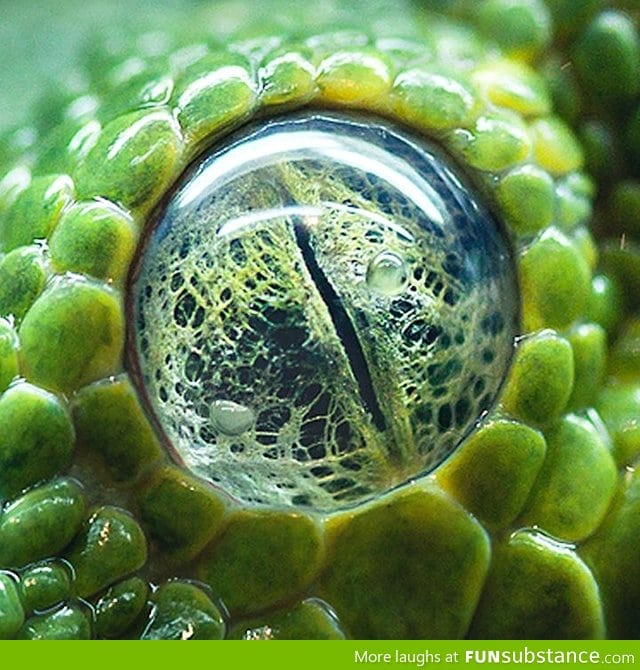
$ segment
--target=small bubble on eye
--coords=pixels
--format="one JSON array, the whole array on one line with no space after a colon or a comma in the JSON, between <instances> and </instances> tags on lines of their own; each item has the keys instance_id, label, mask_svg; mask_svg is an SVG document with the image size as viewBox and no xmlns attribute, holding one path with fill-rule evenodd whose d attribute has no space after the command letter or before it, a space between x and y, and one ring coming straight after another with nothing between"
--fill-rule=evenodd
<instances>
[{"instance_id":1,"label":"small bubble on eye","mask_svg":"<svg viewBox=\"0 0 640 670\"><path fill-rule=\"evenodd\" d=\"M213 428L227 436L239 436L251 429L255 422L255 413L248 407L229 400L214 400L211 404L209 415Z\"/></svg>"},{"instance_id":2,"label":"small bubble on eye","mask_svg":"<svg viewBox=\"0 0 640 670\"><path fill-rule=\"evenodd\" d=\"M366 279L367 285L373 290L383 295L391 296L400 294L407 288L409 273L406 262L401 256L394 252L386 250L376 255L370 262L367 268Z\"/></svg>"}]
</instances>

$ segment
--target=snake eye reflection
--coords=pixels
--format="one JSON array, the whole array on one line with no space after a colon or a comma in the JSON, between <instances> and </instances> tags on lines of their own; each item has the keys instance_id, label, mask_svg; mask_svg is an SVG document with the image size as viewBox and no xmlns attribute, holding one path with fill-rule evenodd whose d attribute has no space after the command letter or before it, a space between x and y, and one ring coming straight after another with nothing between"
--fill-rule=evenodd
<instances>
[{"instance_id":1,"label":"snake eye reflection","mask_svg":"<svg viewBox=\"0 0 640 670\"><path fill-rule=\"evenodd\" d=\"M509 366L518 316L517 286L507 240L491 215L438 150L389 123L356 116L311 113L258 123L233 136L222 148L215 148L185 175L148 232L130 276L128 363L150 412L176 460L240 500L253 503L294 505L329 511L360 502L434 468L452 452L494 402Z\"/></svg>"}]
</instances>

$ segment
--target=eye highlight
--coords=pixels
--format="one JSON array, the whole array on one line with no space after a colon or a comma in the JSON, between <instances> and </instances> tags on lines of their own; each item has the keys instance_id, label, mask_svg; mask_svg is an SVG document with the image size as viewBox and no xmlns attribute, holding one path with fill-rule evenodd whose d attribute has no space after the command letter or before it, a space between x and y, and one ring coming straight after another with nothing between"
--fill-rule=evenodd
<instances>
[{"instance_id":1,"label":"eye highlight","mask_svg":"<svg viewBox=\"0 0 640 670\"><path fill-rule=\"evenodd\" d=\"M140 247L129 291L129 363L151 413L176 459L243 502L308 506L326 512L361 501L436 467L469 432L494 401L510 363L519 313L514 265L504 233L468 184L463 183L441 151L385 120L315 112L257 123L198 161L182 179Z\"/></svg>"}]
</instances>

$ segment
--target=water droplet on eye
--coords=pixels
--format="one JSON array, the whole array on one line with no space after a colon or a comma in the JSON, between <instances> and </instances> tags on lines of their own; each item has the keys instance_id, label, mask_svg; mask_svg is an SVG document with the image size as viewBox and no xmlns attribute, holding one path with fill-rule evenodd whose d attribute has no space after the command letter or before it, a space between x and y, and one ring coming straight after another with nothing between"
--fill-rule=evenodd
<instances>
[{"instance_id":1,"label":"water droplet on eye","mask_svg":"<svg viewBox=\"0 0 640 670\"><path fill-rule=\"evenodd\" d=\"M404 291L408 282L408 269L405 261L399 254L387 250L381 252L374 257L370 262L367 269L366 278L367 285L373 290L384 295L392 296L400 293Z\"/></svg>"},{"instance_id":2,"label":"water droplet on eye","mask_svg":"<svg viewBox=\"0 0 640 670\"><path fill-rule=\"evenodd\" d=\"M212 402L210 412L210 418L215 429L224 434L230 436L237 436L242 434L248 430L253 426L255 419L255 414L251 409L243 405L227 400L216 400Z\"/></svg>"}]
</instances>

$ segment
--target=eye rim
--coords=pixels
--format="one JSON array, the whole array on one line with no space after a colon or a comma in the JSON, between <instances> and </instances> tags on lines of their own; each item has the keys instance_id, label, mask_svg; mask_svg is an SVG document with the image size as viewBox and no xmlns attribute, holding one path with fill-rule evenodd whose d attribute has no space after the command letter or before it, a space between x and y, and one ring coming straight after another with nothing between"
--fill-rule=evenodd
<instances>
[{"instance_id":1,"label":"eye rim","mask_svg":"<svg viewBox=\"0 0 640 670\"><path fill-rule=\"evenodd\" d=\"M528 236L523 236L521 241L523 249L526 249L534 243L535 243L535 236ZM420 486L416 484L414 493L420 490ZM486 178L491 182L490 175L486 175ZM480 175L482 182L482 175ZM101 382L95 382L98 384ZM576 174L574 173L568 173L571 174ZM567 237L566 235L563 237ZM383 503L386 501L382 501ZM489 188L491 187L486 187Z\"/></svg>"},{"instance_id":2,"label":"eye rim","mask_svg":"<svg viewBox=\"0 0 640 670\"><path fill-rule=\"evenodd\" d=\"M126 368L149 418L166 449L176 463L187 470L190 457L196 466L193 472L243 505L290 508L294 510L319 514L333 514L359 507L367 502L405 486L407 482L422 478L432 473L446 460L451 457L468 436L477 430L487 416L492 412L503 389L513 356L515 339L520 318L520 305L517 297L518 289L514 261L502 225L494 219L465 175L461 175L442 148L411 132L406 126L391 122L387 119L369 114L313 108L259 119L242 127L228 136L227 141L206 150L193 162L154 210L135 255L126 287L127 334L125 348ZM438 446L430 457L425 456L423 462L419 459L417 446L412 458L399 464L396 471L389 455L389 484L377 489L374 481L372 490L352 498L338 491L332 503L326 499L325 481L318 485L321 489L316 496L311 489L304 489L306 499L314 499L315 503L300 503L294 502L285 501L289 496L284 492L276 497L265 489L264 496L257 487L255 491L242 491L234 480L225 485L224 474L209 478L203 471L198 469L199 456L184 454L185 445L181 439L176 425L164 423L162 407L158 402L157 387L148 368L152 355L141 353L139 332L136 324L142 311L139 281L148 265L145 260L152 250L157 251L172 225L171 221L180 200L184 198L187 190L192 191L196 180L200 185L207 170L213 168L217 159L235 153L244 146L244 152L252 156L251 142L267 140L272 144L273 135L284 133L284 142L288 131L322 133L327 136L346 137L350 141L366 142L377 151L391 151L387 145L391 140L398 151L411 153L414 160L421 164L419 176L434 190L434 197L443 199L439 206L445 207L449 199L455 201L454 208L459 208L472 219L476 214L490 230L486 235L495 263L504 262L498 283L506 294L513 293L513 300L506 298L510 310L504 313L506 331L513 335L496 341L504 367L500 371L493 368L486 374L492 379L486 383L493 388L498 378L497 387L491 393L491 402L484 408L490 391L479 392L476 403L480 405L478 416L467 421L457 434L453 430L451 446L446 448L445 455L437 456L445 447L443 441L433 437ZM387 426L383 429L376 423L374 414L373 426L368 426L380 436L387 435L389 440L393 439L393 431L389 426L392 417L387 413ZM360 386L361 399L370 414L373 405L380 412L373 388L373 402L365 400ZM406 164L407 168L417 169L416 165L408 158L403 157L399 170ZM446 223L443 227L455 238L457 234L457 226ZM317 468L330 464L321 459L310 461ZM481 229L474 218L473 235L481 235ZM491 263L484 266L479 272L487 272L495 266ZM172 269L162 270L162 277L168 272L170 276L177 268L172 265ZM425 383L425 399L436 401L437 396L429 397ZM364 488L364 482L359 482L354 474L356 488ZM500 240L506 245L498 251L494 246ZM455 394L448 405L453 410L456 399ZM250 459L246 463L247 468L253 473L252 463ZM243 171L250 161L245 161L238 169ZM188 380L180 378L179 385L189 384ZM301 140L295 140L295 147L302 146ZM154 269L165 266L164 262L160 265L151 265ZM205 446L198 437L193 437L200 445ZM293 462L292 467L301 468L301 464ZM365 155L368 149L363 146L360 151ZM388 165L379 155L376 160ZM288 486L279 481L278 488ZM325 298L324 302L329 304L332 299ZM435 363L436 359L429 358L429 363ZM343 167L349 167L349 163L339 164ZM354 331L352 338L359 340ZM269 161L268 152L263 159ZM163 290L169 291L169 286L165 285ZM242 468L242 462L238 461L237 466ZM418 441L417 430L413 436ZM256 443L255 447L267 448ZM480 335L480 325L478 321L478 334ZM298 231L295 237L299 244ZM131 297L135 292L138 298ZM276 162L269 162L270 167Z\"/></svg>"}]
</instances>

